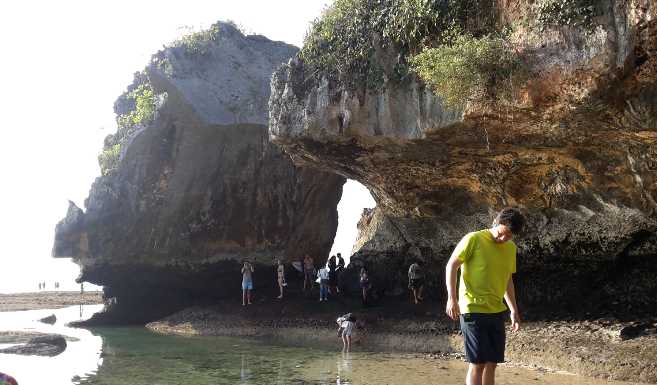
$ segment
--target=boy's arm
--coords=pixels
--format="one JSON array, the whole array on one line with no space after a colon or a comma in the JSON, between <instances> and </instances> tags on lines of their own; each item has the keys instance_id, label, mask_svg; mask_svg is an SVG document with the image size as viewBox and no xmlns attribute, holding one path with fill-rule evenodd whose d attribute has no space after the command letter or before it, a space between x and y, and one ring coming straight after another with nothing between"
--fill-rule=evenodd
<instances>
[{"instance_id":1,"label":"boy's arm","mask_svg":"<svg viewBox=\"0 0 657 385\"><path fill-rule=\"evenodd\" d=\"M504 297L505 300L510 309L510 315L512 326L512 331L517 331L520 326L519 322L520 320L519 313L516 301L515 293L515 289L513 281L513 276L510 276L509 279Z\"/></svg>"},{"instance_id":2,"label":"boy's arm","mask_svg":"<svg viewBox=\"0 0 657 385\"><path fill-rule=\"evenodd\" d=\"M458 269L463 263L455 253L450 258L446 266L445 278L448 296L445 313L453 320L457 320L460 314L458 303L456 286L457 274Z\"/></svg>"}]
</instances>

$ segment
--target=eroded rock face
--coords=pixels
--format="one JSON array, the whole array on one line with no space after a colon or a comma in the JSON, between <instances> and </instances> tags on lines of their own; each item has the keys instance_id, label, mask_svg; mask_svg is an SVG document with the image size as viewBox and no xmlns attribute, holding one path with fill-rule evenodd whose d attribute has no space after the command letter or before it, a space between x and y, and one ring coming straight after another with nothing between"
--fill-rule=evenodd
<instances>
[{"instance_id":1,"label":"eroded rock face","mask_svg":"<svg viewBox=\"0 0 657 385\"><path fill-rule=\"evenodd\" d=\"M277 257L287 262L297 260L305 253L324 256L331 247L337 224L337 206L345 180L340 176L294 166L287 155L268 141L266 106L269 95L269 77L276 67L296 52L296 48L258 36L245 36L230 25L218 23L214 39L203 43L201 52L191 51L185 46L169 48L155 55L153 61L135 82L149 82L160 104L151 123L137 127L122 141L120 163L113 173L95 180L83 211L71 204L67 217L57 226L53 254L57 257L72 257L82 268L81 280L103 285L111 314L105 316L104 322L143 322L160 317L183 306L229 295L241 296L241 261L247 259L255 263L254 285L257 289L273 287L273 263ZM116 105L118 113L127 108L123 97Z\"/></svg>"},{"instance_id":2,"label":"eroded rock face","mask_svg":"<svg viewBox=\"0 0 657 385\"><path fill-rule=\"evenodd\" d=\"M537 314L577 314L591 316L614 313L620 316L651 312L657 297L657 203L657 7L650 1L608 1L593 33L571 27L548 28L541 33L520 28L511 39L532 61L532 78L516 92L515 103L503 105L474 101L461 111L450 111L416 79L403 83L386 81L381 91L352 92L335 83L311 81L302 61L294 58L273 76L270 106L270 137L300 165L310 165L358 180L369 188L379 206L365 213L359 226L360 235L352 260L369 266L381 293L397 294L406 290L406 271L413 257L424 259L431 271L430 286L444 292L444 263L463 234L490 226L495 213L504 206L520 206L529 218L527 231L517 242L520 248L517 282L520 306ZM522 21L522 2L501 2L498 11L509 20ZM394 60L394 55L382 51L380 61Z\"/></svg>"}]
</instances>

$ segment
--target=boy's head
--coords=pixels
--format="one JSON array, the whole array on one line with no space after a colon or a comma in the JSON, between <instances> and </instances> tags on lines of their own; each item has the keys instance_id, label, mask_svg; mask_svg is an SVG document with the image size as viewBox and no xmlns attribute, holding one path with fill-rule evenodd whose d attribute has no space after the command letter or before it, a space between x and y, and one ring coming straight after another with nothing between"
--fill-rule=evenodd
<instances>
[{"instance_id":1,"label":"boy's head","mask_svg":"<svg viewBox=\"0 0 657 385\"><path fill-rule=\"evenodd\" d=\"M525 219L521 212L516 208L505 208L499 212L493 223L493 228L494 230L493 235L496 242L505 242L512 239L514 235L518 234L522 231L525 221Z\"/></svg>"}]
</instances>

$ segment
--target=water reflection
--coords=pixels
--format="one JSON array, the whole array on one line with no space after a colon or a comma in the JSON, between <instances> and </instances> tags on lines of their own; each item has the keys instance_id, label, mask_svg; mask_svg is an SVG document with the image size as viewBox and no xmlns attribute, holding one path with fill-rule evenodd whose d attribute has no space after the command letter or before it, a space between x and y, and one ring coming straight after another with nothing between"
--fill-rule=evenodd
<instances>
[{"instance_id":1,"label":"water reflection","mask_svg":"<svg viewBox=\"0 0 657 385\"><path fill-rule=\"evenodd\" d=\"M240 372L240 376L241 384L248 384L251 377L251 370L248 365L248 359L246 355L242 354L241 359L242 363Z\"/></svg>"},{"instance_id":2,"label":"water reflection","mask_svg":"<svg viewBox=\"0 0 657 385\"><path fill-rule=\"evenodd\" d=\"M66 351L54 357L25 356L9 354L0 354L0 371L12 374L21 385L70 384L72 376L83 377L95 373L102 361L101 356L102 341L101 337L93 335L89 330L72 328L64 325L69 322L83 319L102 309L102 305L81 305L61 309L49 310L35 310L12 312L0 312L0 331L19 331L49 333L54 333L76 338L78 341L68 341ZM55 313L57 321L52 325L35 321Z\"/></svg>"}]
</instances>

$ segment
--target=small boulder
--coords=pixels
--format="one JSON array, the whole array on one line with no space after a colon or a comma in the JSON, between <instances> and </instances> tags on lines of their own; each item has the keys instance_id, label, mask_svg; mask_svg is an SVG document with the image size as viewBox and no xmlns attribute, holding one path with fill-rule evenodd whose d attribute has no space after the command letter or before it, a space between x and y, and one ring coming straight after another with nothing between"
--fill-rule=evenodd
<instances>
[{"instance_id":1,"label":"small boulder","mask_svg":"<svg viewBox=\"0 0 657 385\"><path fill-rule=\"evenodd\" d=\"M40 322L53 325L56 321L56 316L53 314L51 314L51 315L38 320Z\"/></svg>"},{"instance_id":2,"label":"small boulder","mask_svg":"<svg viewBox=\"0 0 657 385\"><path fill-rule=\"evenodd\" d=\"M619 334L621 340L627 340L635 338L641 335L644 330L646 329L646 325L638 324L629 325L625 326L620 329Z\"/></svg>"},{"instance_id":3,"label":"small boulder","mask_svg":"<svg viewBox=\"0 0 657 385\"><path fill-rule=\"evenodd\" d=\"M0 349L0 353L26 355L51 356L55 356L63 352L67 346L66 338L63 336L55 334L51 334L47 335L32 338L25 344L10 347L4 349Z\"/></svg>"}]
</instances>

